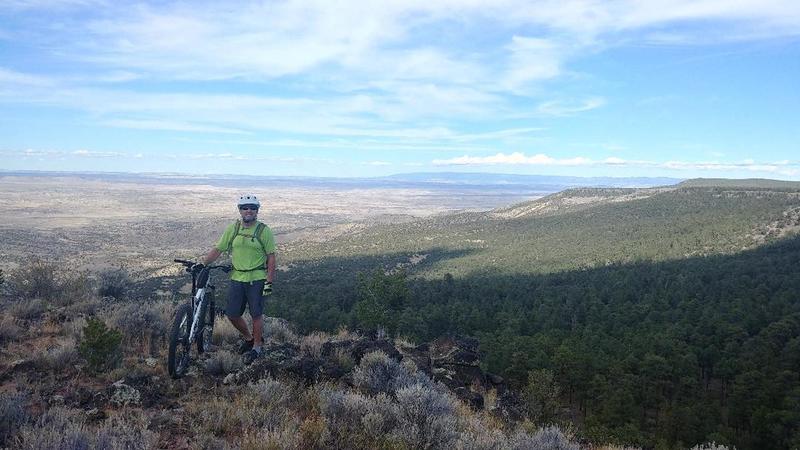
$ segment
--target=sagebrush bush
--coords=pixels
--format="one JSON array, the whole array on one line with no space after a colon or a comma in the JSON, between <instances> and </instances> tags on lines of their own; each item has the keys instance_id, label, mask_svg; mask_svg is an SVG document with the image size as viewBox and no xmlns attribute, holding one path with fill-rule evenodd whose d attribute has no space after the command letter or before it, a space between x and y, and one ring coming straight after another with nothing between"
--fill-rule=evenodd
<instances>
[{"instance_id":1,"label":"sagebrush bush","mask_svg":"<svg viewBox=\"0 0 800 450\"><path fill-rule=\"evenodd\" d=\"M710 442L712 443L708 443L697 445L696 445L690 449L692 450L729 450L727 446L717 444L714 442Z\"/></svg>"},{"instance_id":2,"label":"sagebrush bush","mask_svg":"<svg viewBox=\"0 0 800 450\"><path fill-rule=\"evenodd\" d=\"M27 299L51 299L58 295L60 287L56 276L60 269L55 263L48 263L40 259L36 258L24 264L12 273L9 278L9 282L13 295Z\"/></svg>"},{"instance_id":3,"label":"sagebrush bush","mask_svg":"<svg viewBox=\"0 0 800 450\"><path fill-rule=\"evenodd\" d=\"M34 299L20 299L12 304L9 309L9 312L12 316L22 320L31 320L40 318L46 310L46 307L44 303L41 299L36 298Z\"/></svg>"},{"instance_id":4,"label":"sagebrush bush","mask_svg":"<svg viewBox=\"0 0 800 450\"><path fill-rule=\"evenodd\" d=\"M145 450L157 448L158 436L147 429L147 420L140 412L128 411L123 415L109 417L97 430L87 426L83 412L62 407L54 407L45 411L34 424L22 427L17 438L16 448L35 450L55 450L74 449Z\"/></svg>"},{"instance_id":5,"label":"sagebrush bush","mask_svg":"<svg viewBox=\"0 0 800 450\"><path fill-rule=\"evenodd\" d=\"M215 436L240 435L243 430L261 429L272 430L276 429L287 419L288 409L284 407L264 407L257 396L244 392L231 398L219 397L214 397L204 401L193 402L187 406L187 412L191 415L193 425L197 433L211 431Z\"/></svg>"},{"instance_id":6,"label":"sagebrush bush","mask_svg":"<svg viewBox=\"0 0 800 450\"><path fill-rule=\"evenodd\" d=\"M3 316L0 320L0 343L5 343L16 340L19 338L22 333L21 328L17 325L12 317L7 316Z\"/></svg>"},{"instance_id":7,"label":"sagebrush bush","mask_svg":"<svg viewBox=\"0 0 800 450\"><path fill-rule=\"evenodd\" d=\"M327 342L332 340L331 336L327 333L317 331L302 337L300 344L301 350L307 356L314 358L319 358L321 355L322 346Z\"/></svg>"},{"instance_id":8,"label":"sagebrush bush","mask_svg":"<svg viewBox=\"0 0 800 450\"><path fill-rule=\"evenodd\" d=\"M79 347L79 352L81 356L87 360L89 370L96 373L100 373L105 372L118 366L121 361L122 354L120 345L122 340L122 334L118 331L114 329L108 328L102 320L95 318L89 318L83 332L83 337Z\"/></svg>"},{"instance_id":9,"label":"sagebrush bush","mask_svg":"<svg viewBox=\"0 0 800 450\"><path fill-rule=\"evenodd\" d=\"M506 449L508 445L506 436L502 431L496 428L487 427L482 421L475 417L471 417L466 422L464 430L461 432L455 444L456 450L501 450Z\"/></svg>"},{"instance_id":10,"label":"sagebrush bush","mask_svg":"<svg viewBox=\"0 0 800 450\"><path fill-rule=\"evenodd\" d=\"M205 362L205 373L218 376L222 375L226 375L243 367L243 362L241 357L227 350L220 350L213 353Z\"/></svg>"},{"instance_id":11,"label":"sagebrush bush","mask_svg":"<svg viewBox=\"0 0 800 450\"><path fill-rule=\"evenodd\" d=\"M45 371L55 371L62 370L74 364L78 361L79 356L77 348L76 341L68 338L59 342L55 345L42 352L38 352L34 355L33 360L34 365L39 369Z\"/></svg>"},{"instance_id":12,"label":"sagebrush bush","mask_svg":"<svg viewBox=\"0 0 800 450\"><path fill-rule=\"evenodd\" d=\"M392 438L389 433L394 427L397 422L397 407L384 393L371 397L355 392L346 392L334 389L325 389L320 393L319 404L321 414L327 425L323 438L326 447L333 448L375 448L378 440Z\"/></svg>"},{"instance_id":13,"label":"sagebrush bush","mask_svg":"<svg viewBox=\"0 0 800 450\"><path fill-rule=\"evenodd\" d=\"M92 290L90 281L86 272L67 272L58 264L41 260L37 258L28 262L12 273L9 277L10 290L12 295L21 299L41 299L59 306L64 306L91 296Z\"/></svg>"},{"instance_id":14,"label":"sagebrush bush","mask_svg":"<svg viewBox=\"0 0 800 450\"><path fill-rule=\"evenodd\" d=\"M532 435L523 431L519 431L509 439L509 448L513 450L580 450L580 446L576 443L570 441L557 426L549 426L538 430L538 431Z\"/></svg>"},{"instance_id":15,"label":"sagebrush bush","mask_svg":"<svg viewBox=\"0 0 800 450\"><path fill-rule=\"evenodd\" d=\"M399 389L396 394L398 409L398 426L393 432L397 438L412 448L453 448L459 435L458 431L459 421L457 415L457 400L447 393L441 391L432 386L424 384L417 384Z\"/></svg>"},{"instance_id":16,"label":"sagebrush bush","mask_svg":"<svg viewBox=\"0 0 800 450\"><path fill-rule=\"evenodd\" d=\"M157 448L158 442L158 434L148 430L148 419L141 411L131 410L126 410L124 414L116 415L109 417L97 431L94 437L93 448L115 450L147 450Z\"/></svg>"},{"instance_id":17,"label":"sagebrush bush","mask_svg":"<svg viewBox=\"0 0 800 450\"><path fill-rule=\"evenodd\" d=\"M97 277L97 292L100 297L110 297L117 300L123 299L127 296L128 292L132 290L133 283L127 270L120 268L116 268L101 271Z\"/></svg>"},{"instance_id":18,"label":"sagebrush bush","mask_svg":"<svg viewBox=\"0 0 800 450\"><path fill-rule=\"evenodd\" d=\"M0 392L0 447L6 447L10 439L27 420L28 416L25 407L26 396L20 393L10 393Z\"/></svg>"},{"instance_id":19,"label":"sagebrush bush","mask_svg":"<svg viewBox=\"0 0 800 450\"><path fill-rule=\"evenodd\" d=\"M431 385L430 379L422 373L413 373L405 366L391 359L383 351L374 351L363 356L358 366L352 372L353 382L356 387L369 394L384 393L392 396L398 390L416 384Z\"/></svg>"},{"instance_id":20,"label":"sagebrush bush","mask_svg":"<svg viewBox=\"0 0 800 450\"><path fill-rule=\"evenodd\" d=\"M40 450L89 449L94 448L94 434L86 427L84 416L80 412L61 407L54 407L45 411L34 424L23 426L20 430L16 447L25 450Z\"/></svg>"},{"instance_id":21,"label":"sagebrush bush","mask_svg":"<svg viewBox=\"0 0 800 450\"><path fill-rule=\"evenodd\" d=\"M295 343L298 341L298 337L291 328L286 320L264 316L263 325L264 323L264 338L279 343Z\"/></svg>"},{"instance_id":22,"label":"sagebrush bush","mask_svg":"<svg viewBox=\"0 0 800 450\"><path fill-rule=\"evenodd\" d=\"M75 317L70 320L63 322L61 333L67 338L74 339L76 342L82 340L83 330L87 323L85 318L81 317Z\"/></svg>"},{"instance_id":23,"label":"sagebrush bush","mask_svg":"<svg viewBox=\"0 0 800 450\"><path fill-rule=\"evenodd\" d=\"M269 378L260 380L256 383L252 383L248 385L245 391L245 395L251 395L255 397L266 407L282 407L287 406L293 396L296 387L272 378Z\"/></svg>"},{"instance_id":24,"label":"sagebrush bush","mask_svg":"<svg viewBox=\"0 0 800 450\"><path fill-rule=\"evenodd\" d=\"M131 347L141 349L149 349L151 354L157 354L159 348L163 347L161 344L166 340L168 322L164 320L159 307L153 303L131 302L117 308L111 313L110 323L122 333L124 342Z\"/></svg>"},{"instance_id":25,"label":"sagebrush bush","mask_svg":"<svg viewBox=\"0 0 800 450\"><path fill-rule=\"evenodd\" d=\"M224 318L218 318L215 322L213 335L212 336L212 341L214 345L232 344L237 342L241 336L240 332L230 323L230 321Z\"/></svg>"}]
</instances>

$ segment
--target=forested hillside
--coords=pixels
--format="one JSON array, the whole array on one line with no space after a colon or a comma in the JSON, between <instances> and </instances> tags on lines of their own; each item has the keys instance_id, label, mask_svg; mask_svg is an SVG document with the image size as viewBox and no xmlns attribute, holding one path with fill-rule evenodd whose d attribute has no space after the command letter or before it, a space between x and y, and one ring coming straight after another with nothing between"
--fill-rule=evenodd
<instances>
[{"instance_id":1,"label":"forested hillside","mask_svg":"<svg viewBox=\"0 0 800 450\"><path fill-rule=\"evenodd\" d=\"M588 440L674 448L712 440L742 448L796 448L800 443L800 239L795 235L800 221L800 193L790 186L778 189L747 186L681 187L644 190L579 190L566 192L501 211L440 217L415 223L376 228L322 246L290 250L292 269L281 274L280 289L269 311L309 328L333 329L342 324L370 330L382 327L390 333L421 341L451 332L478 336L487 370L501 375L535 399L535 420L573 422Z\"/></svg>"}]
</instances>

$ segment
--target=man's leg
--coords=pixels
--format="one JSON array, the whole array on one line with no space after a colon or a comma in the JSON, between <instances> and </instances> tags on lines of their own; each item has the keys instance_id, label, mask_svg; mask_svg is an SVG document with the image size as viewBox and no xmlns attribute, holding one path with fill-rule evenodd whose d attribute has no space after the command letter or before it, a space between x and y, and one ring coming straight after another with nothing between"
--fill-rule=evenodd
<instances>
[{"instance_id":1,"label":"man's leg","mask_svg":"<svg viewBox=\"0 0 800 450\"><path fill-rule=\"evenodd\" d=\"M254 332L252 336L249 330L246 321L241 315L237 317L229 317L229 320L234 326L242 335L244 340L249 341L253 340L255 338L259 340L260 336L255 336L255 320L254 323ZM261 334L261 330L259 328L259 335Z\"/></svg>"},{"instance_id":2,"label":"man's leg","mask_svg":"<svg viewBox=\"0 0 800 450\"><path fill-rule=\"evenodd\" d=\"M264 284L264 280L259 280L253 282L247 289L248 308L252 319L253 327L254 348L256 352L260 352L263 341L263 298L262 293Z\"/></svg>"},{"instance_id":3,"label":"man's leg","mask_svg":"<svg viewBox=\"0 0 800 450\"><path fill-rule=\"evenodd\" d=\"M263 341L263 315L261 315L252 319L253 325L253 331L254 347L258 347L260 348Z\"/></svg>"},{"instance_id":4,"label":"man's leg","mask_svg":"<svg viewBox=\"0 0 800 450\"><path fill-rule=\"evenodd\" d=\"M252 345L247 343L253 341L253 337L249 331L247 323L242 316L244 312L246 304L246 295L245 291L249 284L231 280L228 298L228 303L226 307L226 314L229 320L232 324L240 333L246 342L240 349L240 352L248 350Z\"/></svg>"}]
</instances>

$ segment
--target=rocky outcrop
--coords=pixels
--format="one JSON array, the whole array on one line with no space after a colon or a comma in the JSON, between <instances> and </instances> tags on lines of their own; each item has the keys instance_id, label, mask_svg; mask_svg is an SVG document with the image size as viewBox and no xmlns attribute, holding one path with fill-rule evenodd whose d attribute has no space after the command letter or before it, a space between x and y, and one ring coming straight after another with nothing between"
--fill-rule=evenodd
<instances>
[{"instance_id":1,"label":"rocky outcrop","mask_svg":"<svg viewBox=\"0 0 800 450\"><path fill-rule=\"evenodd\" d=\"M480 358L477 339L461 336L445 336L434 341L416 346L396 345L384 339L372 339L363 337L325 342L314 356L294 343L270 343L265 345L263 356L242 369L225 377L225 383L236 384L250 383L269 377L291 376L302 380L308 384L337 380L352 385L351 370L359 364L363 356L374 351L380 351L396 361L411 365L431 378L447 387L453 394L476 410L485 409L507 421L518 421L525 417L519 396L509 389L501 377L483 372L480 367Z\"/></svg>"}]
</instances>

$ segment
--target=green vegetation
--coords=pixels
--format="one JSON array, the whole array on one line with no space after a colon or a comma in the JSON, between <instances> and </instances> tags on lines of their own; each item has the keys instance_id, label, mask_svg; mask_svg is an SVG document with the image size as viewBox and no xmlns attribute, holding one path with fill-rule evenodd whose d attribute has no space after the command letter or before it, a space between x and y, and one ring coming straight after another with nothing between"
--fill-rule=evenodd
<instances>
[{"instance_id":1,"label":"green vegetation","mask_svg":"<svg viewBox=\"0 0 800 450\"><path fill-rule=\"evenodd\" d=\"M281 286L268 314L284 317L308 329L334 330L342 324L370 331L379 321L384 328L422 342L450 332L479 337L486 369L503 376L524 392L533 416L544 422L579 417L580 433L592 441L677 449L708 441L744 448L794 448L800 445L800 264L800 238L791 236L799 225L800 196L795 189L688 188L653 190L575 190L514 207L525 212L556 201L569 206L518 215L465 214L377 228L320 246L292 249L294 269L281 276ZM404 292L403 283L408 293L384 299L364 295L374 286L381 292ZM400 265L411 273L407 280L393 270ZM408 263L415 255L428 255L417 265ZM366 306L377 314L363 314Z\"/></svg>"},{"instance_id":2,"label":"green vegetation","mask_svg":"<svg viewBox=\"0 0 800 450\"><path fill-rule=\"evenodd\" d=\"M122 354L120 345L122 340L122 334L117 330L108 328L102 320L95 318L89 318L86 325L83 330L83 338L79 345L78 350L81 356L87 360L89 370L95 373L101 373L106 372L118 366L121 361Z\"/></svg>"}]
</instances>

